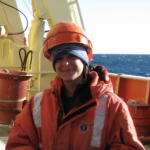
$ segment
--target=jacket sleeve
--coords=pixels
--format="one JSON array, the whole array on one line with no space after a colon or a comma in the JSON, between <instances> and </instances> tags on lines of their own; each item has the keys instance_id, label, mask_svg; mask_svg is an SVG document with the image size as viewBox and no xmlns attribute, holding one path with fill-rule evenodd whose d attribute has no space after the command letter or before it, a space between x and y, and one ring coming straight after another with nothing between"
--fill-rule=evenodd
<instances>
[{"instance_id":1,"label":"jacket sleeve","mask_svg":"<svg viewBox=\"0 0 150 150\"><path fill-rule=\"evenodd\" d=\"M106 144L109 150L145 150L144 146L142 144L138 139L138 138L134 124L129 112L128 108L125 102L117 96L112 94L114 96L110 96L109 100L108 101L107 112L106 123L107 121L108 125L106 125L105 130L107 130L106 137L107 137L106 139L107 143ZM106 128L107 126L107 129Z\"/></svg>"},{"instance_id":2,"label":"jacket sleeve","mask_svg":"<svg viewBox=\"0 0 150 150\"><path fill-rule=\"evenodd\" d=\"M20 113L15 121L14 125L10 134L9 137L8 141L6 145L6 150L39 150L38 145L38 138L36 128L34 125L32 114L33 102L33 98L31 98L27 104L26 104L21 113Z\"/></svg>"}]
</instances>

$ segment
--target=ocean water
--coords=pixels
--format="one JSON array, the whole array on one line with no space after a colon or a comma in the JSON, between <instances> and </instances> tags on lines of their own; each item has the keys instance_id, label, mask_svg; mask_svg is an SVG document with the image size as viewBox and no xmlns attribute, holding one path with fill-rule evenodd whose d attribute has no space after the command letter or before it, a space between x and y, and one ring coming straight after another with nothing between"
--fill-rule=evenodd
<instances>
[{"instance_id":1,"label":"ocean water","mask_svg":"<svg viewBox=\"0 0 150 150\"><path fill-rule=\"evenodd\" d=\"M90 65L95 64L102 65L106 67L109 73L125 74L132 75L148 77L150 77L150 55L146 54L148 55L132 54L94 54L93 57L92 62L91 60Z\"/></svg>"}]
</instances>

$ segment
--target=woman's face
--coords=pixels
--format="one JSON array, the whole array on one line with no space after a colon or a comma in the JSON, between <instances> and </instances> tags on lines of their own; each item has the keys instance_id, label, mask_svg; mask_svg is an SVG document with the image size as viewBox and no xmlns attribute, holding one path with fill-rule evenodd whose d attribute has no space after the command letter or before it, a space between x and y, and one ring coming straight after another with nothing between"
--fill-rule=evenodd
<instances>
[{"instance_id":1,"label":"woman's face","mask_svg":"<svg viewBox=\"0 0 150 150\"><path fill-rule=\"evenodd\" d=\"M75 81L82 83L83 81L83 77L82 73L83 73L84 64L82 60L75 56L70 54L66 54L66 55L59 56L56 61L55 66L55 68L56 72L61 79L65 82L70 82Z\"/></svg>"}]
</instances>

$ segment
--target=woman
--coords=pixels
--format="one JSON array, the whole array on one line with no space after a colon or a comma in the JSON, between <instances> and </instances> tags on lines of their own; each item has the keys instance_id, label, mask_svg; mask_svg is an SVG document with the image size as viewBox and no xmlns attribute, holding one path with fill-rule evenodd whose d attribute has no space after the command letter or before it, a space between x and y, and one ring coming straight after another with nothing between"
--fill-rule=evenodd
<instances>
[{"instance_id":1,"label":"woman","mask_svg":"<svg viewBox=\"0 0 150 150\"><path fill-rule=\"evenodd\" d=\"M44 46L44 56L51 61L54 69L56 71L57 75L54 81L51 81L51 89L45 91L37 94L33 97L30 100L16 120L8 141L6 148L6 150L51 150L55 149L60 150L135 150L143 150L145 149L139 140L126 104L117 96L113 93L111 81L110 81L107 70L102 66L98 66L93 70L98 70L98 72L92 71L90 72L88 68L89 62L92 58L92 44L86 36L84 30L72 22L67 21L59 23L52 27L47 36Z\"/></svg>"}]
</instances>

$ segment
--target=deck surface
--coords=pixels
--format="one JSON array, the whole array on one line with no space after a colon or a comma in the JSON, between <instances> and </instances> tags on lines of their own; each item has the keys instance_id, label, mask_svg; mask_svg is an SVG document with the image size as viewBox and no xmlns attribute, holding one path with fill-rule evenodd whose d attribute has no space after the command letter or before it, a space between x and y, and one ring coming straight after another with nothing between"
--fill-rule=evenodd
<instances>
[{"instance_id":1,"label":"deck surface","mask_svg":"<svg viewBox=\"0 0 150 150\"><path fill-rule=\"evenodd\" d=\"M5 148L9 135L9 134L11 130L11 129L8 125L0 124L0 150L5 150Z\"/></svg>"},{"instance_id":2,"label":"deck surface","mask_svg":"<svg viewBox=\"0 0 150 150\"><path fill-rule=\"evenodd\" d=\"M10 127L7 125L0 124L0 150L5 150L5 147L9 136L10 130L11 132L11 127ZM150 145L144 145L146 149L146 150L150 150Z\"/></svg>"}]
</instances>

